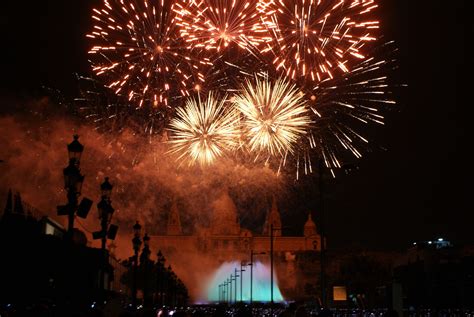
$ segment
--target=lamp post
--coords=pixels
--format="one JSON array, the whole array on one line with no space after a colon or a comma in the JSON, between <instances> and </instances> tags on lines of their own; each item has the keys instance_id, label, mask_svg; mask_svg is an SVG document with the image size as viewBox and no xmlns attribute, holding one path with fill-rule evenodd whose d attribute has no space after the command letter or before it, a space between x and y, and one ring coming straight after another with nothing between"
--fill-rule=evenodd
<instances>
[{"instance_id":1,"label":"lamp post","mask_svg":"<svg viewBox=\"0 0 474 317\"><path fill-rule=\"evenodd\" d=\"M253 274L254 256L257 255L262 255L266 253L264 252L255 252L252 250L251 249L250 258L250 263L247 265L250 265L250 304L252 304L253 300Z\"/></svg>"},{"instance_id":2,"label":"lamp post","mask_svg":"<svg viewBox=\"0 0 474 317\"><path fill-rule=\"evenodd\" d=\"M134 233L134 237L132 240L134 252L134 260L133 279L133 283L132 296L133 306L136 307L137 299L137 282L138 260L138 255L142 242L140 238L141 232L141 226L138 221L137 221L135 225L133 227Z\"/></svg>"},{"instance_id":3,"label":"lamp post","mask_svg":"<svg viewBox=\"0 0 474 317\"><path fill-rule=\"evenodd\" d=\"M149 258L150 254L149 243L150 239L147 233L146 232L143 238L144 248L143 246L142 252L140 256L140 261L141 265L143 268L143 305L146 306L148 305L148 281L147 277L148 271Z\"/></svg>"},{"instance_id":4,"label":"lamp post","mask_svg":"<svg viewBox=\"0 0 474 317\"><path fill-rule=\"evenodd\" d=\"M223 290L222 288L223 296L223 302L226 302L227 300L227 282L226 280L223 284Z\"/></svg>"},{"instance_id":5,"label":"lamp post","mask_svg":"<svg viewBox=\"0 0 474 317\"><path fill-rule=\"evenodd\" d=\"M67 232L69 239L72 240L75 214L78 207L78 197L80 196L84 177L80 172L80 160L84 147L78 140L79 136L76 134L73 141L69 144L67 146L69 161L69 165L63 169L63 173L65 185L65 188L67 192L68 205L66 206L67 210L66 212L68 217L68 228Z\"/></svg>"},{"instance_id":6,"label":"lamp post","mask_svg":"<svg viewBox=\"0 0 474 317\"><path fill-rule=\"evenodd\" d=\"M234 276L232 273L230 276L230 290L229 297L230 295L229 302L230 303L232 303L232 299L233 297L232 292L233 294L232 289L232 284L235 280Z\"/></svg>"},{"instance_id":7,"label":"lamp post","mask_svg":"<svg viewBox=\"0 0 474 317\"><path fill-rule=\"evenodd\" d=\"M157 289L159 297L158 296L159 305L163 306L163 301L164 275L164 271L165 267L164 265L166 260L161 251L160 249L157 254Z\"/></svg>"},{"instance_id":8,"label":"lamp post","mask_svg":"<svg viewBox=\"0 0 474 317\"><path fill-rule=\"evenodd\" d=\"M107 233L109 228L114 211L114 209L111 205L111 201L110 199L113 186L109 181L109 177L105 177L104 182L100 185L101 193L101 201L97 205L98 210L99 214L99 218L101 221L101 230L100 234L101 240L101 249L104 251L106 248Z\"/></svg>"},{"instance_id":9,"label":"lamp post","mask_svg":"<svg viewBox=\"0 0 474 317\"><path fill-rule=\"evenodd\" d=\"M241 276L238 274L238 270L236 267L234 270L234 278L235 282L234 289L235 289L234 296L234 303L237 303L237 278Z\"/></svg>"},{"instance_id":10,"label":"lamp post","mask_svg":"<svg viewBox=\"0 0 474 317\"><path fill-rule=\"evenodd\" d=\"M115 209L111 206L111 202L110 198L113 186L108 182L108 177L106 177L104 182L100 185L101 193L101 201L97 205L98 212L101 225L101 230L93 233L94 240L95 239L101 238L101 247L103 259L103 267L100 273L100 282L101 288L105 289L105 271L107 266L108 260L107 262L106 245L107 237L109 229L109 225L111 221L114 210Z\"/></svg>"},{"instance_id":11,"label":"lamp post","mask_svg":"<svg viewBox=\"0 0 474 317\"><path fill-rule=\"evenodd\" d=\"M244 266L246 266L245 262L241 261L240 270L240 302L243 302L243 272L245 271Z\"/></svg>"}]
</instances>

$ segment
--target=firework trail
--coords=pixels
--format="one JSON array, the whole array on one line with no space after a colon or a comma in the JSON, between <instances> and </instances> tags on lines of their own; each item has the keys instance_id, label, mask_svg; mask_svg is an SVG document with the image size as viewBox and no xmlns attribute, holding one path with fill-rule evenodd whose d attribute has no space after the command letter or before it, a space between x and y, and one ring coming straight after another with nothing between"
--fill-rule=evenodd
<instances>
[{"instance_id":1,"label":"firework trail","mask_svg":"<svg viewBox=\"0 0 474 317\"><path fill-rule=\"evenodd\" d=\"M293 152L293 147L300 137L306 134L306 130L309 128L310 120L304 100L304 95L286 80L279 79L274 82L270 81L268 77L263 79L256 76L254 83L248 80L242 89L242 92L235 97L235 102L237 107L241 113L243 118L242 124L244 133L246 137L250 151L259 154L264 154L274 156L283 156L289 152Z\"/></svg>"},{"instance_id":2,"label":"firework trail","mask_svg":"<svg viewBox=\"0 0 474 317\"><path fill-rule=\"evenodd\" d=\"M333 79L338 71L344 73L350 72L352 63L365 59L364 47L368 42L376 40L372 33L379 27L379 22L371 18L371 14L378 5L372 0L262 0L265 14L261 15L267 21L264 25L270 25L271 42L267 42L261 53L272 55L272 62L277 69L293 80L297 80L318 82L328 78Z\"/></svg>"},{"instance_id":3,"label":"firework trail","mask_svg":"<svg viewBox=\"0 0 474 317\"><path fill-rule=\"evenodd\" d=\"M204 80L198 69L209 63L205 58L201 58L186 46L185 42L181 38L175 23L171 0L104 0L102 9L93 9L92 18L96 21L92 31L87 36L93 45L89 52L94 72L104 83L118 95L126 97L130 101L136 103L137 108L167 106L171 105L169 99L189 95L189 90L194 88L193 83Z\"/></svg>"},{"instance_id":4,"label":"firework trail","mask_svg":"<svg viewBox=\"0 0 474 317\"><path fill-rule=\"evenodd\" d=\"M377 126L384 125L385 113L391 110L396 103L393 93L395 89L404 85L396 85L391 82L391 78L395 71L397 63L395 58L396 50L392 42L387 42L372 52L373 57L366 59L354 66L352 70L336 79L322 81L314 86L309 83L302 88L310 110L312 124L303 142L299 142L298 156L296 162L297 168L307 174L312 172L312 161L323 159L325 165L329 168L340 168L345 162L361 158L365 152L370 150L368 132Z\"/></svg>"},{"instance_id":5,"label":"firework trail","mask_svg":"<svg viewBox=\"0 0 474 317\"><path fill-rule=\"evenodd\" d=\"M168 141L170 147L169 153L177 155L177 160L182 162L187 161L189 166L193 165L197 162L202 166L211 164L219 157L223 156L228 151L237 147L240 134L238 119L238 113L231 107L227 107L226 97L217 99L214 95L210 93L205 100L192 98L187 100L185 106L177 109L176 117L170 121L170 140Z\"/></svg>"},{"instance_id":6,"label":"firework trail","mask_svg":"<svg viewBox=\"0 0 474 317\"><path fill-rule=\"evenodd\" d=\"M245 0L202 0L198 1L192 0L178 0L173 8L177 15L176 19L179 26L181 34L192 47L199 47L208 50L220 51L227 47L233 42L243 49L251 49L271 40L266 29L272 27L264 23L271 24L270 20L266 21L262 19L262 13L259 7L260 2L258 0L255 5L251 1Z\"/></svg>"}]
</instances>

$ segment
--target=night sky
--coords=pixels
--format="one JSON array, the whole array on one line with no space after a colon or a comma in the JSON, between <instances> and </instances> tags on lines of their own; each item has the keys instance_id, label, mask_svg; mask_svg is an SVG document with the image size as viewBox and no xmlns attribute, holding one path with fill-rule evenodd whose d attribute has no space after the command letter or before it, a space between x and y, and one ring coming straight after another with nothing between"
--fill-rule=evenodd
<instances>
[{"instance_id":1,"label":"night sky","mask_svg":"<svg viewBox=\"0 0 474 317\"><path fill-rule=\"evenodd\" d=\"M474 38L474 25L465 1L415 0L380 0L381 23L387 40L395 40L399 48L399 81L408 85L398 96L400 103L398 110L388 114L386 127L378 130L378 135L373 136L385 150L376 149L358 162L359 170L326 183L326 201L328 240L329 246L337 248L356 246L387 249L406 247L414 241L443 237L457 244L474 243L472 232L474 217L468 196L473 187L468 181L472 173L468 152L472 144L468 136L471 102L468 98L472 89L472 57L468 55L467 40ZM85 35L91 24L89 10L101 2L97 0L44 0L40 1L7 1L0 13L0 28L2 45L1 72L2 83L0 97L36 97L42 85L57 88L70 97L77 93L77 85L73 73L91 74L87 60L87 43ZM310 193L303 182L290 188L295 197L306 198ZM315 203L310 199L301 203L312 209ZM291 210L283 210L287 218Z\"/></svg>"}]
</instances>

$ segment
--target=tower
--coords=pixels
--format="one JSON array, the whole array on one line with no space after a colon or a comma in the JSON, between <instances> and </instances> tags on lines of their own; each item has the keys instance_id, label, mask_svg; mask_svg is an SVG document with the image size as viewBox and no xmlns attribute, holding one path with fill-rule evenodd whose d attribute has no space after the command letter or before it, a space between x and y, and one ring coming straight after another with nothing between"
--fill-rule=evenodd
<instances>
[{"instance_id":1,"label":"tower","mask_svg":"<svg viewBox=\"0 0 474 317\"><path fill-rule=\"evenodd\" d=\"M266 218L263 230L263 235L268 235L268 237L271 233L270 230L272 224L274 229L274 236L281 236L281 220L275 196L273 196L272 199L272 206Z\"/></svg>"},{"instance_id":2,"label":"tower","mask_svg":"<svg viewBox=\"0 0 474 317\"><path fill-rule=\"evenodd\" d=\"M317 234L316 225L312 219L311 213L309 213L308 216L308 218L304 226L304 236L307 238L318 235Z\"/></svg>"},{"instance_id":3,"label":"tower","mask_svg":"<svg viewBox=\"0 0 474 317\"><path fill-rule=\"evenodd\" d=\"M179 212L176 201L174 198L173 200L170 212L168 216L167 229L167 235L182 235L182 229L181 225Z\"/></svg>"}]
</instances>

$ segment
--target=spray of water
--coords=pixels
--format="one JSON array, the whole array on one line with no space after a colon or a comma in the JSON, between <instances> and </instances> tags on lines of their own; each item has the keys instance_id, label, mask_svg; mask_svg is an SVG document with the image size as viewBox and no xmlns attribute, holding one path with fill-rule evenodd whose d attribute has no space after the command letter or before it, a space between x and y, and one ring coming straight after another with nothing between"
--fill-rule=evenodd
<instances>
[{"instance_id":1,"label":"spray of water","mask_svg":"<svg viewBox=\"0 0 474 317\"><path fill-rule=\"evenodd\" d=\"M235 282L232 283L232 288L227 296L231 294L234 302L235 296L239 302L240 300L242 291L242 300L247 302L250 301L250 267L247 266L242 274L242 289L240 286L240 262L236 261L231 262L225 262L219 267L211 277L207 284L207 294L209 302L216 302L220 300L223 295L219 296L219 285L227 280L235 272L235 268L237 268L239 277L237 279L237 297L235 294ZM252 298L254 302L269 302L271 299L270 265L256 261L253 268L253 285ZM274 273L273 296L275 302L280 302L285 301L278 286L278 281L275 271Z\"/></svg>"}]
</instances>

